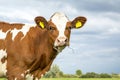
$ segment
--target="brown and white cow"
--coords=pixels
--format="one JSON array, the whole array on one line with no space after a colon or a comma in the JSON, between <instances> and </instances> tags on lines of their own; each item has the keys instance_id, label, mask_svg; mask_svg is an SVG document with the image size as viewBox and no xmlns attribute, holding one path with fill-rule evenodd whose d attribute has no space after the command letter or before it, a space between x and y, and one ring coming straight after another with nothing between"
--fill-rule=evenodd
<instances>
[{"instance_id":1,"label":"brown and white cow","mask_svg":"<svg viewBox=\"0 0 120 80\"><path fill-rule=\"evenodd\" d=\"M50 20L48 21L43 17L39 16L35 18L35 23L37 24L33 25L26 24L12 23L12 24L4 22L0 22L0 75L3 75L7 77L8 79L9 80L25 80L27 76L31 76L33 80L41 78L41 76L45 74L50 68L51 65L53 61L58 54L60 52L67 46L69 46L69 41L70 37L71 29L80 28L85 24L87 18L79 16L72 21L68 21L70 20L62 13L58 13L58 12L51 16Z\"/></svg>"}]
</instances>

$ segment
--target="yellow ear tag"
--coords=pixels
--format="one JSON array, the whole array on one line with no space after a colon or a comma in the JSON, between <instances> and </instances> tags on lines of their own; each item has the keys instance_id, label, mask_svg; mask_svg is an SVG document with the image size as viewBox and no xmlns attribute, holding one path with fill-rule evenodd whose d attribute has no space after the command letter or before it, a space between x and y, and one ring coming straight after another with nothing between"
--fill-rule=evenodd
<instances>
[{"instance_id":1,"label":"yellow ear tag","mask_svg":"<svg viewBox=\"0 0 120 80\"><path fill-rule=\"evenodd\" d=\"M75 28L80 28L82 25L83 24L79 21L77 21L75 26L77 27Z\"/></svg>"},{"instance_id":2,"label":"yellow ear tag","mask_svg":"<svg viewBox=\"0 0 120 80\"><path fill-rule=\"evenodd\" d=\"M39 22L39 24L43 30L45 27L43 22Z\"/></svg>"}]
</instances>

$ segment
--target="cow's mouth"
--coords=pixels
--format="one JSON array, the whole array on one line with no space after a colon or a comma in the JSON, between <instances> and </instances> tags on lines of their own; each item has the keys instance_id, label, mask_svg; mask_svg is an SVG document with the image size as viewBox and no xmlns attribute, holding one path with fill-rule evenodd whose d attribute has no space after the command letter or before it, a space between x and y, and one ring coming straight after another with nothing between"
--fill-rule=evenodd
<instances>
[{"instance_id":1,"label":"cow's mouth","mask_svg":"<svg viewBox=\"0 0 120 80\"><path fill-rule=\"evenodd\" d=\"M69 46L68 42L67 44L56 46L53 47L58 53L62 51L66 46Z\"/></svg>"},{"instance_id":2,"label":"cow's mouth","mask_svg":"<svg viewBox=\"0 0 120 80\"><path fill-rule=\"evenodd\" d=\"M55 46L53 47L58 53L62 51L66 46Z\"/></svg>"}]
</instances>

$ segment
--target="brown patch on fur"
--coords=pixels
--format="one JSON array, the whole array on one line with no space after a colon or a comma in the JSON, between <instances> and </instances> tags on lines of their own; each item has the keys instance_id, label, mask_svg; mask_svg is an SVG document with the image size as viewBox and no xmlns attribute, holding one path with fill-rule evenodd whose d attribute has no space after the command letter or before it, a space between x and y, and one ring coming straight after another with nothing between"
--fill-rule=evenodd
<instances>
[{"instance_id":1,"label":"brown patch on fur","mask_svg":"<svg viewBox=\"0 0 120 80\"><path fill-rule=\"evenodd\" d=\"M64 33L68 39L68 43L70 40L71 28L72 27L71 22L67 22L66 26L65 33ZM69 46L69 43L68 44Z\"/></svg>"},{"instance_id":2,"label":"brown patch on fur","mask_svg":"<svg viewBox=\"0 0 120 80\"><path fill-rule=\"evenodd\" d=\"M21 32L18 32L18 33L15 38L14 40L17 42L18 41L22 40L22 37L25 35Z\"/></svg>"},{"instance_id":3,"label":"brown patch on fur","mask_svg":"<svg viewBox=\"0 0 120 80\"><path fill-rule=\"evenodd\" d=\"M0 39L0 49L6 50L5 49L5 41Z\"/></svg>"},{"instance_id":4,"label":"brown patch on fur","mask_svg":"<svg viewBox=\"0 0 120 80\"><path fill-rule=\"evenodd\" d=\"M2 28L2 32L7 32L8 30L12 30L16 28L17 29L21 29L23 25L24 27L24 24L15 23L11 24L4 22L0 22L0 31Z\"/></svg>"}]
</instances>

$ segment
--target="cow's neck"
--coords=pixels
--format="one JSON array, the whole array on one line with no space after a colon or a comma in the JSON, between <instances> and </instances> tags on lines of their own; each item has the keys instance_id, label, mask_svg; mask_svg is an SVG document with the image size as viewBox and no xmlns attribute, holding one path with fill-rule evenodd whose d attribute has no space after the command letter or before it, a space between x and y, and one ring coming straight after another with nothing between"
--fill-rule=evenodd
<instances>
[{"instance_id":1,"label":"cow's neck","mask_svg":"<svg viewBox=\"0 0 120 80\"><path fill-rule=\"evenodd\" d=\"M50 69L46 69L48 67L49 68L51 64L57 55L58 52L53 48L53 41L51 41L49 36L47 30L40 30L38 27L36 28L31 29L29 33L28 33L31 39L34 40L33 42L35 50L34 52L36 55L35 62L31 65L30 72L34 72L35 71L39 68L41 71L45 69L46 70L45 71ZM32 34L32 33L34 30L35 32ZM32 44L32 41L30 41L31 43L29 44ZM38 65L40 66L37 66Z\"/></svg>"}]
</instances>

